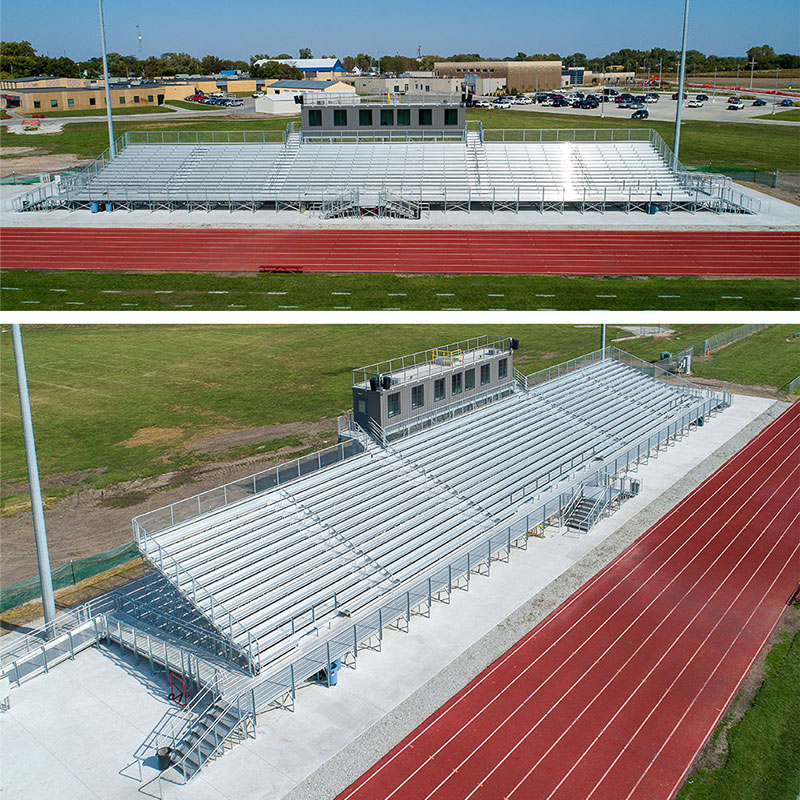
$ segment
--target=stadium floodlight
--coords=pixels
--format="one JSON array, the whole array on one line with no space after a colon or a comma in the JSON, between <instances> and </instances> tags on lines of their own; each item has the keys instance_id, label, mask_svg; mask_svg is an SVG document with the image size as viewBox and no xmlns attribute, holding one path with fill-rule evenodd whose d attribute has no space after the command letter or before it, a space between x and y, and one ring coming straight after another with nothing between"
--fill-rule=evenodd
<instances>
[{"instance_id":1,"label":"stadium floodlight","mask_svg":"<svg viewBox=\"0 0 800 800\"><path fill-rule=\"evenodd\" d=\"M680 64L678 94L676 108L676 115L673 148L673 162L672 166L673 170L677 170L678 166L680 137L680 129L684 90L685 80L685 69L689 12L689 0L685 0L683 31Z\"/></svg>"},{"instance_id":2,"label":"stadium floodlight","mask_svg":"<svg viewBox=\"0 0 800 800\"><path fill-rule=\"evenodd\" d=\"M56 635L55 620L56 616L52 581L37 462L26 374L19 324L12 324L12 337L25 450L39 575L46 631L48 636Z\"/></svg>"},{"instance_id":3,"label":"stadium floodlight","mask_svg":"<svg viewBox=\"0 0 800 800\"><path fill-rule=\"evenodd\" d=\"M105 93L109 142L109 156L111 160L115 157L114 133L112 113L109 76L103 10L103 0L98 0L102 59L104 74Z\"/></svg>"}]
</instances>

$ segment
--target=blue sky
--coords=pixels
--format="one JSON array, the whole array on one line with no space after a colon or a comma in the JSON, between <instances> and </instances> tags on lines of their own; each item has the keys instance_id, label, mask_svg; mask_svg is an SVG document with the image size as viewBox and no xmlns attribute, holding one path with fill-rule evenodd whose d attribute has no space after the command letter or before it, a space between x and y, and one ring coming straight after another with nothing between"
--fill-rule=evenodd
<instances>
[{"instance_id":1,"label":"blue sky","mask_svg":"<svg viewBox=\"0 0 800 800\"><path fill-rule=\"evenodd\" d=\"M592 57L624 47L643 49L653 46L679 49L683 6L681 0L665 3L574 0L569 4L506 0L500 3L483 0L401 0L397 4L375 3L353 5L322 0L305 0L301 3L267 3L251 0L224 3L217 0L104 0L109 49L127 54L137 52L136 24L141 26L145 56L172 50L246 60L255 52L296 54L299 47L310 46L315 55L332 54L342 56L360 51L375 54L413 54L420 44L424 53L478 52L487 57L539 52L583 52ZM689 46L710 54L742 56L751 45L771 44L777 52L800 52L800 14L796 0L764 0L758 4L741 0L695 0L690 17ZM78 60L98 54L97 0L4 0L0 20L3 40L29 39L38 50L52 56L66 54Z\"/></svg>"}]
</instances>

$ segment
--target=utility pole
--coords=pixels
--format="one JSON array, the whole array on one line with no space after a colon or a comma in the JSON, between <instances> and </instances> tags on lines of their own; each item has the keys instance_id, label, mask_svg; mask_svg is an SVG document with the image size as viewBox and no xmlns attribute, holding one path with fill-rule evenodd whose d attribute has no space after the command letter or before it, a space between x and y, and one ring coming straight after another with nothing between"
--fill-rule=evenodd
<instances>
[{"instance_id":1,"label":"utility pole","mask_svg":"<svg viewBox=\"0 0 800 800\"><path fill-rule=\"evenodd\" d=\"M115 158L115 142L111 104L110 85L108 68L105 31L103 9L103 0L98 0L101 43L103 70L104 68L105 94L107 113L107 119L109 142L109 155L110 159Z\"/></svg>"},{"instance_id":2,"label":"utility pole","mask_svg":"<svg viewBox=\"0 0 800 800\"><path fill-rule=\"evenodd\" d=\"M601 341L600 345L601 353L601 359L605 359L606 339L606 324L601 324Z\"/></svg>"},{"instance_id":3,"label":"utility pole","mask_svg":"<svg viewBox=\"0 0 800 800\"><path fill-rule=\"evenodd\" d=\"M737 64L736 85L736 90L738 90L739 86L739 76L740 66L737 60Z\"/></svg>"},{"instance_id":4,"label":"utility pole","mask_svg":"<svg viewBox=\"0 0 800 800\"><path fill-rule=\"evenodd\" d=\"M689 9L689 0L685 0L684 18L680 64L678 95L676 107L676 111L675 128L673 146L673 170L677 170L679 155L681 117L685 80L685 66L688 31Z\"/></svg>"},{"instance_id":5,"label":"utility pole","mask_svg":"<svg viewBox=\"0 0 800 800\"><path fill-rule=\"evenodd\" d=\"M19 324L12 324L11 329L25 450L39 575L46 630L49 639L56 635L55 620L56 615L52 580L36 454L26 374Z\"/></svg>"},{"instance_id":6,"label":"utility pole","mask_svg":"<svg viewBox=\"0 0 800 800\"><path fill-rule=\"evenodd\" d=\"M749 87L752 91L753 85L753 74L754 66L756 62L754 58L750 61L751 72L750 77L750 87Z\"/></svg>"},{"instance_id":7,"label":"utility pole","mask_svg":"<svg viewBox=\"0 0 800 800\"><path fill-rule=\"evenodd\" d=\"M773 108L771 113L774 115L776 111L777 104L778 82L779 68L776 68L775 86L773 102Z\"/></svg>"}]
</instances>

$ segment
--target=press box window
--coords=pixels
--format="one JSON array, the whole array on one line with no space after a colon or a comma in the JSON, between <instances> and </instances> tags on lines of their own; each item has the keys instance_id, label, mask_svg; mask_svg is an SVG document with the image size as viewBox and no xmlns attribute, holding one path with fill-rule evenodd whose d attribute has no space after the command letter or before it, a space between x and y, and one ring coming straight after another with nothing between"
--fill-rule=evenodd
<instances>
[{"instance_id":1,"label":"press box window","mask_svg":"<svg viewBox=\"0 0 800 800\"><path fill-rule=\"evenodd\" d=\"M481 365L480 380L481 385L489 384L490 380L490 364Z\"/></svg>"},{"instance_id":2,"label":"press box window","mask_svg":"<svg viewBox=\"0 0 800 800\"><path fill-rule=\"evenodd\" d=\"M470 390L475 388L475 372L474 368L465 371L464 376L464 382L465 390Z\"/></svg>"},{"instance_id":3,"label":"press box window","mask_svg":"<svg viewBox=\"0 0 800 800\"><path fill-rule=\"evenodd\" d=\"M50 101L51 107L58 107L58 101L54 99L53 99Z\"/></svg>"},{"instance_id":4,"label":"press box window","mask_svg":"<svg viewBox=\"0 0 800 800\"><path fill-rule=\"evenodd\" d=\"M119 104L121 105L125 104L126 100L127 99L123 96L119 96Z\"/></svg>"},{"instance_id":5,"label":"press box window","mask_svg":"<svg viewBox=\"0 0 800 800\"><path fill-rule=\"evenodd\" d=\"M41 102L35 100L33 104L36 109L40 108L41 106Z\"/></svg>"},{"instance_id":6,"label":"press box window","mask_svg":"<svg viewBox=\"0 0 800 800\"><path fill-rule=\"evenodd\" d=\"M411 114L410 109L406 108L407 109L397 109L397 126L410 126L411 122Z\"/></svg>"},{"instance_id":7,"label":"press box window","mask_svg":"<svg viewBox=\"0 0 800 800\"><path fill-rule=\"evenodd\" d=\"M419 126L432 126L432 109L419 109L418 114Z\"/></svg>"},{"instance_id":8,"label":"press box window","mask_svg":"<svg viewBox=\"0 0 800 800\"><path fill-rule=\"evenodd\" d=\"M451 376L451 387L453 396L462 392L463 384L463 373L456 373Z\"/></svg>"},{"instance_id":9,"label":"press box window","mask_svg":"<svg viewBox=\"0 0 800 800\"><path fill-rule=\"evenodd\" d=\"M411 398L411 405L412 409L421 408L424 404L424 385L421 385L412 387Z\"/></svg>"},{"instance_id":10,"label":"press box window","mask_svg":"<svg viewBox=\"0 0 800 800\"><path fill-rule=\"evenodd\" d=\"M498 378L503 378L507 377L508 371L507 359L502 359L498 361Z\"/></svg>"},{"instance_id":11,"label":"press box window","mask_svg":"<svg viewBox=\"0 0 800 800\"><path fill-rule=\"evenodd\" d=\"M393 109L380 109L380 126L394 126L394 113Z\"/></svg>"},{"instance_id":12,"label":"press box window","mask_svg":"<svg viewBox=\"0 0 800 800\"><path fill-rule=\"evenodd\" d=\"M444 378L434 380L434 401L438 401L444 399L446 395L445 380Z\"/></svg>"},{"instance_id":13,"label":"press box window","mask_svg":"<svg viewBox=\"0 0 800 800\"><path fill-rule=\"evenodd\" d=\"M74 107L74 99L70 98L69 97L67 101L68 107Z\"/></svg>"},{"instance_id":14,"label":"press box window","mask_svg":"<svg viewBox=\"0 0 800 800\"><path fill-rule=\"evenodd\" d=\"M444 111L444 125L458 125L458 109L450 108L446 108Z\"/></svg>"},{"instance_id":15,"label":"press box window","mask_svg":"<svg viewBox=\"0 0 800 800\"><path fill-rule=\"evenodd\" d=\"M347 109L334 109L333 114L333 122L334 126L339 127L343 127L347 125Z\"/></svg>"},{"instance_id":16,"label":"press box window","mask_svg":"<svg viewBox=\"0 0 800 800\"><path fill-rule=\"evenodd\" d=\"M369 127L373 125L372 110L368 109L359 109L359 125Z\"/></svg>"},{"instance_id":17,"label":"press box window","mask_svg":"<svg viewBox=\"0 0 800 800\"><path fill-rule=\"evenodd\" d=\"M322 111L318 109L316 110L309 110L308 115L308 122L309 126L322 127Z\"/></svg>"},{"instance_id":18,"label":"press box window","mask_svg":"<svg viewBox=\"0 0 800 800\"><path fill-rule=\"evenodd\" d=\"M91 106L95 106L96 104L96 98L92 98L89 98L89 105Z\"/></svg>"},{"instance_id":19,"label":"press box window","mask_svg":"<svg viewBox=\"0 0 800 800\"><path fill-rule=\"evenodd\" d=\"M388 417L390 418L399 415L401 410L400 403L400 393L398 392L387 396Z\"/></svg>"}]
</instances>

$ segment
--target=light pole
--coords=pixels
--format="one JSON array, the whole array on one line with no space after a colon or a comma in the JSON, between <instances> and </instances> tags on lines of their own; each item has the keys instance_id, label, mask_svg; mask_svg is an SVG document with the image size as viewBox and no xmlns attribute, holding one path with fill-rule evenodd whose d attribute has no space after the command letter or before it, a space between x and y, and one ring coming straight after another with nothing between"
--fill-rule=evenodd
<instances>
[{"instance_id":1,"label":"light pole","mask_svg":"<svg viewBox=\"0 0 800 800\"><path fill-rule=\"evenodd\" d=\"M11 329L24 442L38 567L46 631L49 638L55 635L55 618L56 614L50 564L40 486L26 374L19 324L12 324Z\"/></svg>"},{"instance_id":2,"label":"light pole","mask_svg":"<svg viewBox=\"0 0 800 800\"><path fill-rule=\"evenodd\" d=\"M716 102L716 94L717 88L716 90L717 80L717 66L715 62L714 69L714 78L713 93L713 97L712 102Z\"/></svg>"},{"instance_id":3,"label":"light pole","mask_svg":"<svg viewBox=\"0 0 800 800\"><path fill-rule=\"evenodd\" d=\"M752 58L750 64L751 69L750 80L750 87L749 87L752 91L753 87L753 72L755 63L756 63L754 58Z\"/></svg>"},{"instance_id":4,"label":"light pole","mask_svg":"<svg viewBox=\"0 0 800 800\"><path fill-rule=\"evenodd\" d=\"M673 146L673 169L677 170L679 155L680 133L681 116L685 81L685 66L688 31L689 7L689 0L685 0L684 18L682 40L678 93L676 108L675 128Z\"/></svg>"},{"instance_id":5,"label":"light pole","mask_svg":"<svg viewBox=\"0 0 800 800\"><path fill-rule=\"evenodd\" d=\"M738 90L739 86L739 76L740 66L737 60L737 66L736 85L736 90Z\"/></svg>"},{"instance_id":6,"label":"light pole","mask_svg":"<svg viewBox=\"0 0 800 800\"><path fill-rule=\"evenodd\" d=\"M776 68L775 87L774 91L773 104L773 108L771 113L774 115L776 111L777 101L778 84L778 80L779 68Z\"/></svg>"},{"instance_id":7,"label":"light pole","mask_svg":"<svg viewBox=\"0 0 800 800\"><path fill-rule=\"evenodd\" d=\"M103 9L103 0L98 0L102 58L104 72L105 92L105 97L106 101L110 159L115 158L115 142L111 104L110 87L107 57L105 31Z\"/></svg>"}]
</instances>

